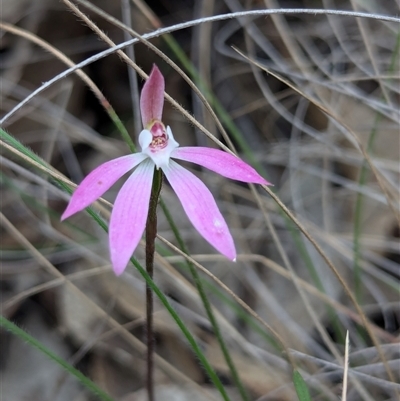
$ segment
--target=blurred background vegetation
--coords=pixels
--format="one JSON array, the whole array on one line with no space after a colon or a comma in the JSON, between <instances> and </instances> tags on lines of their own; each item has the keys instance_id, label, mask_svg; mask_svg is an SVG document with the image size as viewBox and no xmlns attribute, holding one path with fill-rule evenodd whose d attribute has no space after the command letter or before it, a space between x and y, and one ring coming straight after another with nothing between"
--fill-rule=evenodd
<instances>
[{"instance_id":1,"label":"blurred background vegetation","mask_svg":"<svg viewBox=\"0 0 400 401\"><path fill-rule=\"evenodd\" d=\"M400 393L399 220L399 23L342 15L288 13L227 18L211 22L201 20L211 16L256 9L310 8L399 16L398 1L269 0L189 0L75 1L71 3L95 24L90 27L68 1L1 0L1 115L5 115L36 89L69 67L54 52L54 48L78 64L110 47L93 28L97 27L117 45L131 37L119 24L123 23L141 35L188 21L198 21L189 26L156 36L150 42L185 72L212 107L218 121L173 64L162 59L144 43L134 44L135 63L147 74L156 62L166 78L166 91L178 104L166 102L163 118L181 145L228 146L274 184L271 194L190 166L212 191L233 234L239 255L235 264L215 253L191 226L166 182L161 194L194 260L213 274L261 318L261 323L211 277L200 273L225 340L249 400L296 400L291 374L294 366L300 371L314 400L338 400L342 390L346 331L350 338L348 400L396 400ZM131 265L120 279L114 276L109 262L107 236L85 212L61 224L59 220L68 199L49 171L40 170L31 157L23 157L3 134L1 178L1 313L90 378L117 401L144 401L144 280ZM110 107L76 74L60 79L2 122L4 130L74 183L104 161L130 152L109 113ZM39 400L44 401L91 400L95 397L42 353L5 330L1 338L1 399L5 401ZM182 255L159 239L155 281L191 331L225 387L232 401L242 399L226 364ZM159 400L209 400L220 399L183 335L163 306L156 302L155 322L157 355L156 380ZM112 106L135 143L141 126L134 99L145 80L129 75L134 70L115 52L82 68ZM160 208L159 235L177 246L173 232ZM106 220L111 205L102 203L93 208ZM122 183L118 183L104 197L112 203ZM184 107L199 124L189 121L176 106ZM143 243L134 255L143 264Z\"/></svg>"}]
</instances>

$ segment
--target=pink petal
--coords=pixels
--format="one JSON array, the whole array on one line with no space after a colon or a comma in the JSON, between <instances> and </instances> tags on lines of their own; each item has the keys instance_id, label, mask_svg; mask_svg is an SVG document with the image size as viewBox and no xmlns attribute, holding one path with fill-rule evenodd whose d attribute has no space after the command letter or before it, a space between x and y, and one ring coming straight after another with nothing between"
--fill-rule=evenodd
<instances>
[{"instance_id":1,"label":"pink petal","mask_svg":"<svg viewBox=\"0 0 400 401\"><path fill-rule=\"evenodd\" d=\"M171 154L171 157L178 159L195 163L207 168L225 177L243 182L272 185L262 177L250 166L237 157L218 149L203 147L183 147L175 149Z\"/></svg>"},{"instance_id":2,"label":"pink petal","mask_svg":"<svg viewBox=\"0 0 400 401\"><path fill-rule=\"evenodd\" d=\"M150 123L155 120L160 120L161 122L164 100L164 93L165 85L164 78L157 66L153 64L153 67L148 79L147 80L144 85L141 93L140 104L143 125L145 128L149 128Z\"/></svg>"},{"instance_id":3,"label":"pink petal","mask_svg":"<svg viewBox=\"0 0 400 401\"><path fill-rule=\"evenodd\" d=\"M66 209L61 218L61 221L80 211L88 206L96 200L102 195L120 178L126 173L144 160L147 156L140 153L129 155L114 159L103 164L98 167L86 176L74 192Z\"/></svg>"},{"instance_id":4,"label":"pink petal","mask_svg":"<svg viewBox=\"0 0 400 401\"><path fill-rule=\"evenodd\" d=\"M154 164L151 160L147 160L140 164L128 179L121 189L115 201L110 220L109 235L110 249L111 259L115 274L120 275L125 269L144 232L148 212L150 196L153 178Z\"/></svg>"},{"instance_id":5,"label":"pink petal","mask_svg":"<svg viewBox=\"0 0 400 401\"><path fill-rule=\"evenodd\" d=\"M218 208L218 207L211 193L203 183L197 177L187 170L171 160L168 167L164 167L163 170L170 184L178 196L189 219L201 235L222 254L233 261L236 257L236 252L233 240L226 223Z\"/></svg>"}]
</instances>

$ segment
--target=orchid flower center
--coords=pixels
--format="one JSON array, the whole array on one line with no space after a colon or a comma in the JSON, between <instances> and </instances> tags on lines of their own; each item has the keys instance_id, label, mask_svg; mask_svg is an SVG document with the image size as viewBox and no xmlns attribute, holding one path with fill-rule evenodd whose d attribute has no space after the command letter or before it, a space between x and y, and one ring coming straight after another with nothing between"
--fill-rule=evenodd
<instances>
[{"instance_id":1,"label":"orchid flower center","mask_svg":"<svg viewBox=\"0 0 400 401\"><path fill-rule=\"evenodd\" d=\"M171 154L179 145L174 139L173 133L169 127L165 127L163 123L159 120L154 120L147 126L150 128L146 128L139 134L139 143L142 149L142 152L152 159L158 169L168 165Z\"/></svg>"},{"instance_id":2,"label":"orchid flower center","mask_svg":"<svg viewBox=\"0 0 400 401\"><path fill-rule=\"evenodd\" d=\"M165 127L161 122L157 121L155 122L154 122L150 129L150 131L152 135L152 140L149 146L149 147L152 152L156 152L166 147L168 143L168 136L166 132Z\"/></svg>"}]
</instances>

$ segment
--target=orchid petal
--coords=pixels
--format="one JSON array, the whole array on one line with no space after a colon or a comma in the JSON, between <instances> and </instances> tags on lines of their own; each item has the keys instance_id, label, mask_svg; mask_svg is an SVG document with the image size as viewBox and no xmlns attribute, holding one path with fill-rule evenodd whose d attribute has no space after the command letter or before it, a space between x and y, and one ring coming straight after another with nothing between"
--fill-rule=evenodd
<instances>
[{"instance_id":1,"label":"orchid petal","mask_svg":"<svg viewBox=\"0 0 400 401\"><path fill-rule=\"evenodd\" d=\"M262 177L249 165L237 157L224 151L212 148L202 147L184 147L182 148L177 148L172 152L171 157L177 159L195 163L219 174L225 177L243 182L270 185L272 185Z\"/></svg>"},{"instance_id":2,"label":"orchid petal","mask_svg":"<svg viewBox=\"0 0 400 401\"><path fill-rule=\"evenodd\" d=\"M218 208L218 207L211 193L201 180L171 159L169 165L163 168L163 170L170 184L176 193L189 219L200 234L214 247L222 254L233 261L236 257L236 252L233 240L226 223Z\"/></svg>"},{"instance_id":3,"label":"orchid petal","mask_svg":"<svg viewBox=\"0 0 400 401\"><path fill-rule=\"evenodd\" d=\"M145 129L141 131L138 138L139 145L141 146L142 152L148 149L153 139L153 135L152 134L149 130Z\"/></svg>"},{"instance_id":4,"label":"orchid petal","mask_svg":"<svg viewBox=\"0 0 400 401\"><path fill-rule=\"evenodd\" d=\"M87 207L101 196L120 178L127 172L135 167L144 160L147 156L141 153L136 153L138 154L129 155L118 158L102 164L90 173L84 179L76 189L72 196L68 205L60 219L63 220L80 211Z\"/></svg>"},{"instance_id":5,"label":"orchid petal","mask_svg":"<svg viewBox=\"0 0 400 401\"><path fill-rule=\"evenodd\" d=\"M149 76L143 87L141 94L140 101L140 106L143 126L148 129L152 121L157 120L161 120L162 116L163 107L164 101L164 93L165 85L164 78L157 66L153 64L153 67Z\"/></svg>"},{"instance_id":6,"label":"orchid petal","mask_svg":"<svg viewBox=\"0 0 400 401\"><path fill-rule=\"evenodd\" d=\"M113 207L110 222L109 232L110 252L113 268L116 275L120 275L125 269L144 232L149 206L149 202L152 185L154 169L154 165L151 160L146 160L137 167L120 190Z\"/></svg>"}]
</instances>

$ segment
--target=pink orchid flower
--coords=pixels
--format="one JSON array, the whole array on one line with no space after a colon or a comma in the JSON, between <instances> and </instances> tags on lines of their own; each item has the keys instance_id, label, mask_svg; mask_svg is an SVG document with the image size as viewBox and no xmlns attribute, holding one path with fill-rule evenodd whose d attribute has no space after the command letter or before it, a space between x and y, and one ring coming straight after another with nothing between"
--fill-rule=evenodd
<instances>
[{"instance_id":1,"label":"pink orchid flower","mask_svg":"<svg viewBox=\"0 0 400 401\"><path fill-rule=\"evenodd\" d=\"M144 128L139 137L141 152L117 158L101 165L91 172L81 183L74 192L61 220L65 219L87 207L101 196L119 179L125 174L136 167L120 190L114 203L109 226L109 243L111 260L115 272L118 276L124 271L144 232L148 213L154 170L161 168L180 201L189 219L200 234L222 254L231 260L236 260L236 251L232 237L212 195L205 185L197 177L171 159L176 159L196 163L225 177L248 183L270 184L251 167L238 158L224 151L203 147L179 147L169 126L165 127L161 120L164 101L164 78L155 64L141 92L140 107Z\"/></svg>"}]
</instances>

